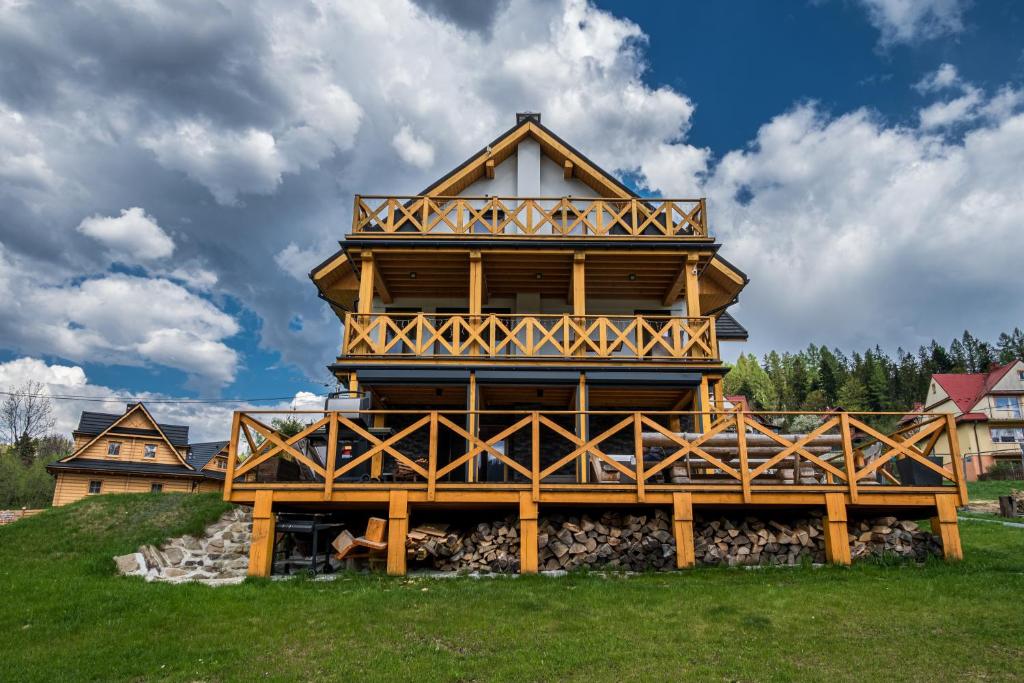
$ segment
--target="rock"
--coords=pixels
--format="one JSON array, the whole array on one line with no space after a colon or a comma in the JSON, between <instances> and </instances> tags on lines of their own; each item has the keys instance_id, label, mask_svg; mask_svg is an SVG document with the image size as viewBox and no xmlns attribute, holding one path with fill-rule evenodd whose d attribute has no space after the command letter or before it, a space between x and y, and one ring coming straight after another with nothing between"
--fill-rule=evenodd
<instances>
[{"instance_id":1,"label":"rock","mask_svg":"<svg viewBox=\"0 0 1024 683\"><path fill-rule=\"evenodd\" d=\"M145 572L143 556L139 553L132 553L116 557L115 556L114 561L120 574L127 575L144 574Z\"/></svg>"}]
</instances>

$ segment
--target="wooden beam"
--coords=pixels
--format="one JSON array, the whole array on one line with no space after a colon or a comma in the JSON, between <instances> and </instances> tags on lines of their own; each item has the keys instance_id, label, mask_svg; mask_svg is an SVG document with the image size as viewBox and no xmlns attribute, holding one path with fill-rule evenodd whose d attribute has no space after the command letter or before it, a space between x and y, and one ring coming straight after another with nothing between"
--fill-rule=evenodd
<instances>
[{"instance_id":1,"label":"wooden beam","mask_svg":"<svg viewBox=\"0 0 1024 683\"><path fill-rule=\"evenodd\" d=\"M699 284L697 272L698 258L696 255L688 255L684 269L685 283L685 295L688 317L699 317L701 314L700 302L699 298L700 294Z\"/></svg>"},{"instance_id":2,"label":"wooden beam","mask_svg":"<svg viewBox=\"0 0 1024 683\"><path fill-rule=\"evenodd\" d=\"M519 491L520 543L520 574L534 574L538 572L538 506L528 491Z\"/></svg>"},{"instance_id":3,"label":"wooden beam","mask_svg":"<svg viewBox=\"0 0 1024 683\"><path fill-rule=\"evenodd\" d=\"M585 258L585 252L577 252L574 256L570 282L569 297L569 302L573 304L573 314L579 316L586 315Z\"/></svg>"},{"instance_id":4,"label":"wooden beam","mask_svg":"<svg viewBox=\"0 0 1024 683\"><path fill-rule=\"evenodd\" d=\"M666 291L663 300L663 306L671 306L679 297L687 281L687 271L689 268L688 260L684 259L678 272L670 285Z\"/></svg>"},{"instance_id":5,"label":"wooden beam","mask_svg":"<svg viewBox=\"0 0 1024 683\"><path fill-rule=\"evenodd\" d=\"M673 514L673 529L676 547L676 568L681 569L695 567L695 553L693 531L692 493L677 492L672 494Z\"/></svg>"},{"instance_id":6,"label":"wooden beam","mask_svg":"<svg viewBox=\"0 0 1024 683\"><path fill-rule=\"evenodd\" d=\"M581 372L576 392L576 410L583 411L589 410L589 399L585 373ZM577 461L578 481L581 483L587 483L589 478L589 452L584 452ZM577 434L585 444L589 438L589 416L585 414L578 414L577 419Z\"/></svg>"},{"instance_id":7,"label":"wooden beam","mask_svg":"<svg viewBox=\"0 0 1024 683\"><path fill-rule=\"evenodd\" d=\"M478 437L478 429L479 417L475 411L479 410L480 394L476 381L476 371L470 371L467 392L467 410L470 411L467 417L467 430L474 438ZM477 474L477 464L479 460L479 456L473 456L466 465L467 470L466 477L466 482L475 482ZM469 443L466 444L467 451L471 449L473 445Z\"/></svg>"},{"instance_id":8,"label":"wooden beam","mask_svg":"<svg viewBox=\"0 0 1024 683\"><path fill-rule=\"evenodd\" d=\"M270 490L258 490L255 495L255 500L253 508L253 526L250 549L250 555L248 571L248 576L265 577L270 576L273 558L273 550L275 535L275 520L272 510L274 492Z\"/></svg>"},{"instance_id":9,"label":"wooden beam","mask_svg":"<svg viewBox=\"0 0 1024 683\"><path fill-rule=\"evenodd\" d=\"M387 556L387 573L391 575L404 576L406 572L406 540L408 532L408 519L409 513L408 490L391 490L389 494L389 510Z\"/></svg>"},{"instance_id":10,"label":"wooden beam","mask_svg":"<svg viewBox=\"0 0 1024 683\"><path fill-rule=\"evenodd\" d=\"M963 559L963 554L959 532L956 507L958 496L951 494L935 494L936 516L931 519L932 533L939 535L942 543L944 558L948 561L958 561Z\"/></svg>"},{"instance_id":11,"label":"wooden beam","mask_svg":"<svg viewBox=\"0 0 1024 683\"><path fill-rule=\"evenodd\" d=\"M495 161L493 158L486 160L484 168L484 174L487 179L494 179L495 175Z\"/></svg>"},{"instance_id":12,"label":"wooden beam","mask_svg":"<svg viewBox=\"0 0 1024 683\"><path fill-rule=\"evenodd\" d=\"M358 302L358 313L363 314L368 314L372 312L372 303L376 278L375 273L376 270L373 253L368 250L361 253L360 264L360 282Z\"/></svg>"},{"instance_id":13,"label":"wooden beam","mask_svg":"<svg viewBox=\"0 0 1024 683\"><path fill-rule=\"evenodd\" d=\"M573 178L574 174L574 163L569 159L565 159L563 166L563 174L564 180L569 180Z\"/></svg>"},{"instance_id":14,"label":"wooden beam","mask_svg":"<svg viewBox=\"0 0 1024 683\"><path fill-rule=\"evenodd\" d=\"M480 315L482 311L483 292L482 261L481 252L478 250L472 250L469 255L469 315Z\"/></svg>"},{"instance_id":15,"label":"wooden beam","mask_svg":"<svg viewBox=\"0 0 1024 683\"><path fill-rule=\"evenodd\" d=\"M844 493L825 493L826 515L823 521L826 555L829 563L839 565L847 565L851 564L850 546L847 525L847 513L845 497Z\"/></svg>"},{"instance_id":16,"label":"wooden beam","mask_svg":"<svg viewBox=\"0 0 1024 683\"><path fill-rule=\"evenodd\" d=\"M388 304L393 303L393 298L387 286L380 268L374 267L373 272L375 288L383 303Z\"/></svg>"}]
</instances>

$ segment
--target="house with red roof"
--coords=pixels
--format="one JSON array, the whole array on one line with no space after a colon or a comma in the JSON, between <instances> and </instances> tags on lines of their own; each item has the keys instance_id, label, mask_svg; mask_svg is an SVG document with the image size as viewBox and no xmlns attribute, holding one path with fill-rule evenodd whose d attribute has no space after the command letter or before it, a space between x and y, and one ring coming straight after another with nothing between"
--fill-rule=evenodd
<instances>
[{"instance_id":1,"label":"house with red roof","mask_svg":"<svg viewBox=\"0 0 1024 683\"><path fill-rule=\"evenodd\" d=\"M1000 461L1024 467L1024 362L1018 360L993 368L986 373L933 374L922 412L944 412L954 414L958 428L958 439L968 480L975 480Z\"/></svg>"}]
</instances>

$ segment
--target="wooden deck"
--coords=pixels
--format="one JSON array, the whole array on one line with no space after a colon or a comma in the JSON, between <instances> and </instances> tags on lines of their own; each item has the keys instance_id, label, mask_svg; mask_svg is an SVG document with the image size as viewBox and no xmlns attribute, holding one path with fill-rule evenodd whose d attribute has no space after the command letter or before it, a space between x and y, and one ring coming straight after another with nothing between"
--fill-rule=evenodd
<instances>
[{"instance_id":1,"label":"wooden deck","mask_svg":"<svg viewBox=\"0 0 1024 683\"><path fill-rule=\"evenodd\" d=\"M591 237L641 239L708 239L707 212L705 199L549 197L388 196L356 195L354 204L352 233L361 236L387 235L447 237L533 237L542 238Z\"/></svg>"},{"instance_id":2,"label":"wooden deck","mask_svg":"<svg viewBox=\"0 0 1024 683\"><path fill-rule=\"evenodd\" d=\"M538 510L545 506L672 506L679 568L693 566L693 520L695 507L824 508L830 562L850 563L846 527L848 512L914 509L919 517L931 517L950 560L961 556L955 508L966 503L966 491L954 419L946 414L924 415L921 423L888 433L870 426L887 414L819 414L819 425L807 434L778 434L764 424L765 418L779 420L786 414L583 411L393 411L351 413L252 411L234 413L224 497L231 502L254 505L254 536L251 573L269 573L269 539L273 538L273 511L293 507L332 509L361 506L386 507L389 520L389 573L405 572L405 535L411 508L508 506L519 510L522 541L521 570L535 572ZM300 433L286 437L269 425L270 418L288 415L308 423ZM907 463L938 480L926 486L903 483ZM276 459L292 462L290 481L266 472ZM944 466L931 459L940 443L953 456ZM484 477L479 462L490 463ZM699 432L683 432L687 424ZM489 436L479 436L484 425Z\"/></svg>"}]
</instances>

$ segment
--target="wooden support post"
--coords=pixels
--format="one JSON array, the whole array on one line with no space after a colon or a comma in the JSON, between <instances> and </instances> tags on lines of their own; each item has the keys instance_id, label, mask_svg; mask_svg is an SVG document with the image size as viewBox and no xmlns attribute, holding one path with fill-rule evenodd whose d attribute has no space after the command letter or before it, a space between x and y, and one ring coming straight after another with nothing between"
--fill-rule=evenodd
<instances>
[{"instance_id":1,"label":"wooden support post","mask_svg":"<svg viewBox=\"0 0 1024 683\"><path fill-rule=\"evenodd\" d=\"M469 312L468 321L473 333L479 332L481 322L483 295L482 257L480 250L472 250L469 255ZM480 354L480 344L473 341L469 346L470 355L475 356Z\"/></svg>"},{"instance_id":2,"label":"wooden support post","mask_svg":"<svg viewBox=\"0 0 1024 683\"><path fill-rule=\"evenodd\" d=\"M476 381L476 371L470 371L467 398L467 431L474 439L478 438L479 414L479 392ZM480 455L475 455L469 459L466 465L466 481L471 483L476 481L479 468ZM467 441L466 447L467 451L471 450L476 444Z\"/></svg>"},{"instance_id":3,"label":"wooden support post","mask_svg":"<svg viewBox=\"0 0 1024 683\"><path fill-rule=\"evenodd\" d=\"M936 494L935 498L937 515L931 519L932 532L940 537L942 543L944 558L948 561L958 561L963 559L963 554L960 537L957 516L957 495L951 494Z\"/></svg>"},{"instance_id":4,"label":"wooden support post","mask_svg":"<svg viewBox=\"0 0 1024 683\"><path fill-rule=\"evenodd\" d=\"M699 388L699 409L701 413L699 417L702 432L710 431L712 418L710 411L711 407L710 402L710 394L707 376L702 375Z\"/></svg>"},{"instance_id":5,"label":"wooden support post","mask_svg":"<svg viewBox=\"0 0 1024 683\"><path fill-rule=\"evenodd\" d=\"M585 411L589 410L588 393L585 373L580 372L576 398L576 410L581 411L577 416L577 434L585 444L589 437L589 418ZM584 451L577 462L578 482L587 484L589 477L589 469L588 465L590 454Z\"/></svg>"},{"instance_id":6,"label":"wooden support post","mask_svg":"<svg viewBox=\"0 0 1024 683\"><path fill-rule=\"evenodd\" d=\"M946 426L951 463L954 469L955 477L955 481L957 485L958 506L966 506L968 502L968 496L966 488L965 473L959 444L957 426L954 415L951 413L946 416L947 423Z\"/></svg>"},{"instance_id":7,"label":"wooden support post","mask_svg":"<svg viewBox=\"0 0 1024 683\"><path fill-rule=\"evenodd\" d=\"M737 412L735 415L737 438L738 452L743 503L751 503L750 471L748 460L745 415L741 412Z\"/></svg>"},{"instance_id":8,"label":"wooden support post","mask_svg":"<svg viewBox=\"0 0 1024 683\"><path fill-rule=\"evenodd\" d=\"M370 315L373 309L373 299L375 280L375 263L372 251L363 251L360 256L360 279L357 309L360 324L365 332L370 323ZM362 354L372 352L372 345L362 341L355 349L355 353Z\"/></svg>"},{"instance_id":9,"label":"wooden support post","mask_svg":"<svg viewBox=\"0 0 1024 683\"><path fill-rule=\"evenodd\" d=\"M839 565L847 565L851 564L850 548L847 525L847 511L844 493L826 493L826 516L824 520L824 531L826 550L826 556L829 563Z\"/></svg>"},{"instance_id":10,"label":"wooden support post","mask_svg":"<svg viewBox=\"0 0 1024 683\"><path fill-rule=\"evenodd\" d=\"M528 491L520 491L519 496L520 538L520 574L534 574L538 572L538 506Z\"/></svg>"},{"instance_id":11,"label":"wooden support post","mask_svg":"<svg viewBox=\"0 0 1024 683\"><path fill-rule=\"evenodd\" d=\"M434 501L436 496L437 466L438 416L438 411L432 411L430 415L430 423L428 440L428 501Z\"/></svg>"},{"instance_id":12,"label":"wooden support post","mask_svg":"<svg viewBox=\"0 0 1024 683\"><path fill-rule=\"evenodd\" d=\"M694 318L700 317L701 313L699 295L700 291L697 271L698 263L698 255L691 254L687 258L685 265L685 298L687 310L687 317Z\"/></svg>"},{"instance_id":13,"label":"wooden support post","mask_svg":"<svg viewBox=\"0 0 1024 683\"><path fill-rule=\"evenodd\" d=\"M240 425L240 411L235 411L233 415L231 432L229 438L229 444L228 459L223 492L223 499L230 502L232 494L234 475L235 470L237 466L237 454Z\"/></svg>"},{"instance_id":14,"label":"wooden support post","mask_svg":"<svg viewBox=\"0 0 1024 683\"><path fill-rule=\"evenodd\" d=\"M848 413L844 411L839 414L844 464L847 480L851 504L857 504L859 500L859 494L856 477L857 467L855 463L855 459ZM795 472L794 476L798 477L799 473Z\"/></svg>"},{"instance_id":15,"label":"wooden support post","mask_svg":"<svg viewBox=\"0 0 1024 683\"><path fill-rule=\"evenodd\" d=\"M371 478L381 479L383 471L383 453L379 452L371 457ZM385 414L373 414L372 425L376 428L383 428L385 425Z\"/></svg>"},{"instance_id":16,"label":"wooden support post","mask_svg":"<svg viewBox=\"0 0 1024 683\"><path fill-rule=\"evenodd\" d=\"M695 564L695 556L693 526L692 493L677 492L672 494L673 508L673 529L676 548L676 565L678 569L692 568Z\"/></svg>"},{"instance_id":17,"label":"wooden support post","mask_svg":"<svg viewBox=\"0 0 1024 683\"><path fill-rule=\"evenodd\" d=\"M401 576L406 574L406 540L408 532L408 522L409 510L407 490L391 490L389 497L389 513L387 551L387 574L395 576Z\"/></svg>"},{"instance_id":18,"label":"wooden support post","mask_svg":"<svg viewBox=\"0 0 1024 683\"><path fill-rule=\"evenodd\" d=\"M255 495L253 510L253 525L248 572L248 576L265 577L270 577L273 559L273 550L275 535L275 519L272 511L273 497L273 491L267 490L258 490Z\"/></svg>"},{"instance_id":19,"label":"wooden support post","mask_svg":"<svg viewBox=\"0 0 1024 683\"><path fill-rule=\"evenodd\" d=\"M331 412L329 415L330 422L329 423L326 460L324 498L325 502L331 500L333 493L333 488L335 481L335 475L338 440L339 421L337 412Z\"/></svg>"},{"instance_id":20,"label":"wooden support post","mask_svg":"<svg viewBox=\"0 0 1024 683\"><path fill-rule=\"evenodd\" d=\"M532 486L531 486L533 501L538 503L540 496L540 433L539 412L533 412L531 418L531 476Z\"/></svg>"},{"instance_id":21,"label":"wooden support post","mask_svg":"<svg viewBox=\"0 0 1024 683\"><path fill-rule=\"evenodd\" d=\"M642 424L640 412L635 412L633 416L634 446L634 456L636 461L635 476L635 480L637 488L637 497L639 502L644 502L646 493L645 486L644 450L642 436Z\"/></svg>"}]
</instances>

